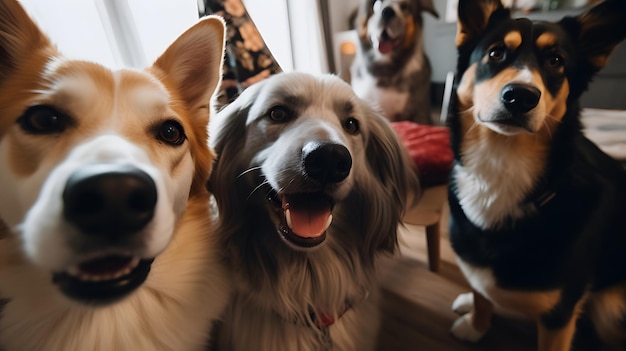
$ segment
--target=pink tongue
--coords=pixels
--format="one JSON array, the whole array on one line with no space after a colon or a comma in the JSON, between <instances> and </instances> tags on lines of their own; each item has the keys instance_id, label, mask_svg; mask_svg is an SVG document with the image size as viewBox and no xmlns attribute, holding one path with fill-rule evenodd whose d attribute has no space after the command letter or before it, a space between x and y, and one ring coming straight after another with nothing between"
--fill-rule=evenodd
<instances>
[{"instance_id":1,"label":"pink tongue","mask_svg":"<svg viewBox=\"0 0 626 351\"><path fill-rule=\"evenodd\" d=\"M383 54L387 54L393 50L394 44L392 40L385 39L381 39L378 44L378 48L379 52Z\"/></svg>"},{"instance_id":2,"label":"pink tongue","mask_svg":"<svg viewBox=\"0 0 626 351\"><path fill-rule=\"evenodd\" d=\"M321 236L327 228L331 212L331 203L326 199L321 196L298 196L287 198L283 198L283 208L285 211L285 217L290 216L290 229L296 235L306 238L313 238Z\"/></svg>"}]
</instances>

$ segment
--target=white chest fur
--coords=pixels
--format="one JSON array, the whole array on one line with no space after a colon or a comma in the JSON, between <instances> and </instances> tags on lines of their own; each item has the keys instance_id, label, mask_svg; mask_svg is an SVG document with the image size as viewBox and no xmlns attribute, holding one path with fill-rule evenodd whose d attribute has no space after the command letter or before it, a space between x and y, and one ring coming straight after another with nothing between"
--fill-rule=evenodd
<instances>
[{"instance_id":1,"label":"white chest fur","mask_svg":"<svg viewBox=\"0 0 626 351\"><path fill-rule=\"evenodd\" d=\"M372 103L379 110L390 120L394 121L396 115L404 113L409 97L409 91L399 91L394 88L390 88L378 87L376 79L370 75L362 75L364 76L353 79L353 87L356 94L361 98Z\"/></svg>"},{"instance_id":2,"label":"white chest fur","mask_svg":"<svg viewBox=\"0 0 626 351\"><path fill-rule=\"evenodd\" d=\"M534 185L537 169L533 160L521 158L510 160L513 154L506 146L498 147L479 141L475 145L468 147L463 157L463 165L454 165L454 177L457 187L457 195L460 204L469 220L477 226L483 229L493 229L501 225L503 220L507 218L521 218L525 213L526 209L520 205Z\"/></svg>"}]
</instances>

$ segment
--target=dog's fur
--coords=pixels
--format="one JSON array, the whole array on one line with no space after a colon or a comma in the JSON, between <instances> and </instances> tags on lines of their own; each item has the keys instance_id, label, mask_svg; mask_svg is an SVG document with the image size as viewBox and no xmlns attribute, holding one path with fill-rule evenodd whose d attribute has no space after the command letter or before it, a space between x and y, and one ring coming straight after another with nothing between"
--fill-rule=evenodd
<instances>
[{"instance_id":1,"label":"dog's fur","mask_svg":"<svg viewBox=\"0 0 626 351\"><path fill-rule=\"evenodd\" d=\"M146 71L113 71L94 63L64 58L15 0L0 0L0 190L0 216L7 226L1 226L4 238L0 242L0 294L9 299L0 322L0 341L4 350L205 350L213 320L221 313L228 298L228 276L214 241L206 186L214 156L207 143L210 102L220 81L225 32L223 21L215 17L204 19L184 33ZM135 269L132 260L140 260Z\"/></svg>"},{"instance_id":2,"label":"dog's fur","mask_svg":"<svg viewBox=\"0 0 626 351\"><path fill-rule=\"evenodd\" d=\"M432 0L378 0L374 2L370 0L360 0L355 26L358 34L357 49L351 68L351 84L358 96L366 100L376 102L390 121L409 120L424 124L432 124L430 109L431 103L430 85L431 75L431 65L425 53L422 33L423 23L422 13L427 12L438 18Z\"/></svg>"},{"instance_id":3,"label":"dog's fur","mask_svg":"<svg viewBox=\"0 0 626 351\"><path fill-rule=\"evenodd\" d=\"M569 350L580 312L587 312L600 336L611 344L623 349L626 312L626 173L619 163L602 152L582 134L579 118L579 98L596 72L604 66L611 51L626 35L626 4L618 0L600 4L578 17L566 17L557 23L533 22L527 19L513 19L497 0L461 0L459 4L459 21L456 41L459 55L450 126L456 161L450 183L451 242L463 272L474 290L473 295L461 295L452 306L459 312L468 312L454 323L452 333L463 340L478 340L486 333L494 307L516 314L530 316L538 325L538 350Z\"/></svg>"},{"instance_id":4,"label":"dog's fur","mask_svg":"<svg viewBox=\"0 0 626 351\"><path fill-rule=\"evenodd\" d=\"M354 94L350 86L335 76L328 75L317 77L301 73L280 73L248 88L238 99L218 114L211 124L211 143L218 155L210 183L219 207L218 229L234 271L235 296L225 315L219 342L225 349L246 350L316 350L329 348L344 350L365 350L374 348L378 325L378 294L375 273L375 258L381 253L393 251L397 244L396 230L402 215L407 191L419 192L419 185L407 154L387 120ZM332 222L323 235L304 239L295 234L301 228L292 221L293 229L286 226L283 210L298 211L304 202L311 208L311 217L317 207L332 211ZM334 324L322 325L332 319Z\"/></svg>"}]
</instances>

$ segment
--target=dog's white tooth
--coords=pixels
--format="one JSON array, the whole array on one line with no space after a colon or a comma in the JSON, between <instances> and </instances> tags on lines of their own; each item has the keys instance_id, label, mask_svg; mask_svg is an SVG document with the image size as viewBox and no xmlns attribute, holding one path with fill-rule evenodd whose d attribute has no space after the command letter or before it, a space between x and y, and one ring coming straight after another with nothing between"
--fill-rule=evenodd
<instances>
[{"instance_id":1,"label":"dog's white tooth","mask_svg":"<svg viewBox=\"0 0 626 351\"><path fill-rule=\"evenodd\" d=\"M324 230L327 230L330 226L332 222L333 218L332 214L330 215L329 216L327 222L327 223Z\"/></svg>"},{"instance_id":2,"label":"dog's white tooth","mask_svg":"<svg viewBox=\"0 0 626 351\"><path fill-rule=\"evenodd\" d=\"M122 276L126 275L130 273L132 269L131 267L128 267L124 269L115 274L115 277L113 278L118 278Z\"/></svg>"},{"instance_id":3,"label":"dog's white tooth","mask_svg":"<svg viewBox=\"0 0 626 351\"><path fill-rule=\"evenodd\" d=\"M112 273L111 279L116 279L120 277L124 276L130 273L131 269L127 268L119 271L113 274Z\"/></svg>"},{"instance_id":4,"label":"dog's white tooth","mask_svg":"<svg viewBox=\"0 0 626 351\"><path fill-rule=\"evenodd\" d=\"M286 209L285 212L285 216L287 224L287 225L291 230L292 226L291 219L291 214L289 209Z\"/></svg>"},{"instance_id":5,"label":"dog's white tooth","mask_svg":"<svg viewBox=\"0 0 626 351\"><path fill-rule=\"evenodd\" d=\"M66 270L68 271L65 272L71 276L77 277L80 276L80 271L78 267L77 266L73 266Z\"/></svg>"}]
</instances>

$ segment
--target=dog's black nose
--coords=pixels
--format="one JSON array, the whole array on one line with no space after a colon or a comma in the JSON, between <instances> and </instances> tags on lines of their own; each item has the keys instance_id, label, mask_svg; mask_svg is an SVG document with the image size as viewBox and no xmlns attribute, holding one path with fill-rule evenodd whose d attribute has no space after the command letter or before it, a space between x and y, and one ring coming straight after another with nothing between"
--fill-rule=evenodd
<instances>
[{"instance_id":1,"label":"dog's black nose","mask_svg":"<svg viewBox=\"0 0 626 351\"><path fill-rule=\"evenodd\" d=\"M310 142L305 144L302 150L302 158L305 171L309 177L323 184L340 182L346 178L350 172L352 164L352 159L349 151L343 145L326 142Z\"/></svg>"},{"instance_id":2,"label":"dog's black nose","mask_svg":"<svg viewBox=\"0 0 626 351\"><path fill-rule=\"evenodd\" d=\"M513 113L525 113L536 107L541 96L540 90L533 86L525 84L512 83L506 85L501 92L501 100L507 110Z\"/></svg>"},{"instance_id":3,"label":"dog's black nose","mask_svg":"<svg viewBox=\"0 0 626 351\"><path fill-rule=\"evenodd\" d=\"M64 217L86 234L118 236L134 233L141 229L153 218L157 199L157 192L155 184L151 177L143 171L131 165L95 164L82 168L71 175L67 182L63 193L64 209Z\"/></svg>"},{"instance_id":4,"label":"dog's black nose","mask_svg":"<svg viewBox=\"0 0 626 351\"><path fill-rule=\"evenodd\" d=\"M383 20L387 21L391 19L395 16L395 11L390 7L386 7L382 9L382 11L381 15Z\"/></svg>"}]
</instances>

